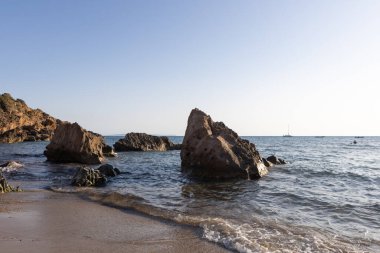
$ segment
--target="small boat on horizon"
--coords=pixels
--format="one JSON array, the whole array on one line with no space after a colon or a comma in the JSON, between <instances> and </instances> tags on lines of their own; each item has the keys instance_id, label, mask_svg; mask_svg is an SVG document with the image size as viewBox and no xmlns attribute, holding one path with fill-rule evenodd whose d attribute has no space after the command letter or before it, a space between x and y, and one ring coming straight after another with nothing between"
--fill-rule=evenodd
<instances>
[{"instance_id":1,"label":"small boat on horizon","mask_svg":"<svg viewBox=\"0 0 380 253\"><path fill-rule=\"evenodd\" d=\"M283 137L292 137L294 136L290 135L289 128L289 124L288 127L288 133L283 135Z\"/></svg>"}]
</instances>

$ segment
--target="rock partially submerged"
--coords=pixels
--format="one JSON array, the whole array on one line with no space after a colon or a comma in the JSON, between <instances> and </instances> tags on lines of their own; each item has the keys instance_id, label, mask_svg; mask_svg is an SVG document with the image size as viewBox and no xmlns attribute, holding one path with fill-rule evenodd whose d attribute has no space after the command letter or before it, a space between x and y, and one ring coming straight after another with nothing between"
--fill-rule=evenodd
<instances>
[{"instance_id":1,"label":"rock partially submerged","mask_svg":"<svg viewBox=\"0 0 380 253\"><path fill-rule=\"evenodd\" d=\"M100 173L107 177L114 177L120 174L120 170L118 168L114 168L112 165L108 164L103 164L105 165L101 165L97 170L99 170Z\"/></svg>"},{"instance_id":2,"label":"rock partially submerged","mask_svg":"<svg viewBox=\"0 0 380 253\"><path fill-rule=\"evenodd\" d=\"M23 167L23 164L19 163L15 161L8 161L0 165L0 171L5 171L7 172L19 169L19 168Z\"/></svg>"},{"instance_id":3,"label":"rock partially submerged","mask_svg":"<svg viewBox=\"0 0 380 253\"><path fill-rule=\"evenodd\" d=\"M74 186L85 187L96 186L94 187L104 186L107 180L107 178L102 174L101 174L99 170L95 170L92 168L87 167L83 166L83 167L78 168L74 176L73 176L71 184Z\"/></svg>"},{"instance_id":4,"label":"rock partially submerged","mask_svg":"<svg viewBox=\"0 0 380 253\"><path fill-rule=\"evenodd\" d=\"M271 167L274 165L265 158L262 158L263 162L266 167Z\"/></svg>"},{"instance_id":5,"label":"rock partially submerged","mask_svg":"<svg viewBox=\"0 0 380 253\"><path fill-rule=\"evenodd\" d=\"M168 139L168 137L164 137L154 136L143 133L127 133L123 139L121 139L114 144L115 151L119 152L120 151L164 151L177 149L181 148L180 144L175 144Z\"/></svg>"},{"instance_id":6,"label":"rock partially submerged","mask_svg":"<svg viewBox=\"0 0 380 253\"><path fill-rule=\"evenodd\" d=\"M120 174L120 172L116 167L115 169L112 165L106 164L105 164L96 169L84 166L78 168L73 177L72 180L71 184L74 186L83 187L94 187L105 186L105 185L107 181L107 177L114 177L119 174Z\"/></svg>"},{"instance_id":7,"label":"rock partially submerged","mask_svg":"<svg viewBox=\"0 0 380 253\"><path fill-rule=\"evenodd\" d=\"M46 148L44 154L47 158L48 161L65 163L72 162L87 164L98 164L104 160L103 151L103 147L106 145L102 136L98 134L85 130L76 123L63 122L55 131L52 141Z\"/></svg>"},{"instance_id":8,"label":"rock partially submerged","mask_svg":"<svg viewBox=\"0 0 380 253\"><path fill-rule=\"evenodd\" d=\"M11 143L27 141L43 141L50 140L54 131L61 121L47 114L39 109L30 109L22 99L14 99L9 93L5 93L0 96L0 143Z\"/></svg>"},{"instance_id":9,"label":"rock partially submerged","mask_svg":"<svg viewBox=\"0 0 380 253\"><path fill-rule=\"evenodd\" d=\"M266 158L267 162L271 163L273 165L282 165L287 163L282 159L275 157L277 156L272 155Z\"/></svg>"},{"instance_id":10,"label":"rock partially submerged","mask_svg":"<svg viewBox=\"0 0 380 253\"><path fill-rule=\"evenodd\" d=\"M10 185L9 185L7 181L3 175L3 174L0 170L0 193L4 193L11 192L20 191L19 187L17 187L15 188Z\"/></svg>"},{"instance_id":11,"label":"rock partially submerged","mask_svg":"<svg viewBox=\"0 0 380 253\"><path fill-rule=\"evenodd\" d=\"M107 157L116 157L117 155L114 150L113 147L110 146L105 144L104 145L102 148L103 155Z\"/></svg>"},{"instance_id":12,"label":"rock partially submerged","mask_svg":"<svg viewBox=\"0 0 380 253\"><path fill-rule=\"evenodd\" d=\"M242 139L232 130L227 127L221 122L214 122L211 117L198 109L193 109L188 119L188 123L184 139L182 144L181 157L181 164L184 172L194 176L207 179L249 178L247 179L259 178L263 176L268 172L266 167L263 163L262 159L254 144L246 140Z\"/></svg>"}]
</instances>

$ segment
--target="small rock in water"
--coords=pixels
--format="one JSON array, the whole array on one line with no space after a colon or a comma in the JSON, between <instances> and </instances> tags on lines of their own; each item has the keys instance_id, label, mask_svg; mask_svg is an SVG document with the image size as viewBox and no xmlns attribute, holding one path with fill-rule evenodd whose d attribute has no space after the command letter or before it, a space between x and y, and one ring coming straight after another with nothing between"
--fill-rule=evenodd
<instances>
[{"instance_id":1,"label":"small rock in water","mask_svg":"<svg viewBox=\"0 0 380 253\"><path fill-rule=\"evenodd\" d=\"M282 159L276 157L276 156L273 155L268 157L267 156L266 160L271 163L275 165L282 165L287 163Z\"/></svg>"},{"instance_id":2,"label":"small rock in water","mask_svg":"<svg viewBox=\"0 0 380 253\"><path fill-rule=\"evenodd\" d=\"M73 176L71 184L75 186L85 187L96 186L94 187L103 186L106 184L107 180L106 176L102 174L99 170L95 170L91 168L83 166L79 168L78 168L74 176Z\"/></svg>"},{"instance_id":3,"label":"small rock in water","mask_svg":"<svg viewBox=\"0 0 380 253\"><path fill-rule=\"evenodd\" d=\"M121 174L121 172L118 168L114 168L114 172L115 171L117 175Z\"/></svg>"},{"instance_id":4,"label":"small rock in water","mask_svg":"<svg viewBox=\"0 0 380 253\"><path fill-rule=\"evenodd\" d=\"M7 161L9 162L5 162L5 163L0 165L1 171L9 171L17 169L23 167L23 164L19 163L15 161Z\"/></svg>"},{"instance_id":5,"label":"small rock in water","mask_svg":"<svg viewBox=\"0 0 380 253\"><path fill-rule=\"evenodd\" d=\"M270 167L274 165L266 159L264 158L262 158L263 162L266 167Z\"/></svg>"},{"instance_id":6,"label":"small rock in water","mask_svg":"<svg viewBox=\"0 0 380 253\"><path fill-rule=\"evenodd\" d=\"M181 144L175 144L168 139L168 137L162 136L156 136L150 135L143 133L127 133L124 138L119 140L113 145L116 151L163 151L181 149Z\"/></svg>"},{"instance_id":7,"label":"small rock in water","mask_svg":"<svg viewBox=\"0 0 380 253\"><path fill-rule=\"evenodd\" d=\"M104 144L104 146L102 148L103 155L107 157L116 157L117 155L117 154L111 146Z\"/></svg>"},{"instance_id":8,"label":"small rock in water","mask_svg":"<svg viewBox=\"0 0 380 253\"><path fill-rule=\"evenodd\" d=\"M19 188L20 187L13 188L15 187L10 186L7 181L3 175L1 171L0 172L0 193L14 192L21 191Z\"/></svg>"},{"instance_id":9,"label":"small rock in water","mask_svg":"<svg viewBox=\"0 0 380 253\"><path fill-rule=\"evenodd\" d=\"M105 165L102 165L96 170L100 171L101 174L107 177L114 177L118 175L119 173L120 175L120 170L116 168L115 169L112 165L108 164L103 164Z\"/></svg>"}]
</instances>

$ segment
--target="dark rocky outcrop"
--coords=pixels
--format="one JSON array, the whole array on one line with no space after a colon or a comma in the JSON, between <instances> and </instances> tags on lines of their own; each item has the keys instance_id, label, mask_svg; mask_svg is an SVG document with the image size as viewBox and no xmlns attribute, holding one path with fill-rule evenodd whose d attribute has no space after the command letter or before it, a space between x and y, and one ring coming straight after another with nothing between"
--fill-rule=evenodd
<instances>
[{"instance_id":1,"label":"dark rocky outcrop","mask_svg":"<svg viewBox=\"0 0 380 253\"><path fill-rule=\"evenodd\" d=\"M227 127L221 122L214 122L210 116L195 108L190 114L184 139L182 144L181 157L182 170L190 175L206 179L249 178L247 179L259 178L265 175L267 171L258 151L256 150L255 145L246 140L242 139L232 130Z\"/></svg>"},{"instance_id":2,"label":"dark rocky outcrop","mask_svg":"<svg viewBox=\"0 0 380 253\"><path fill-rule=\"evenodd\" d=\"M109 164L105 164L98 167L100 168L94 169L89 167L83 166L78 168L73 177L72 180L71 184L74 186L83 187L96 187L105 186L105 185L107 181L107 177L114 177L120 174L120 170L116 168Z\"/></svg>"},{"instance_id":3,"label":"dark rocky outcrop","mask_svg":"<svg viewBox=\"0 0 380 253\"><path fill-rule=\"evenodd\" d=\"M113 147L112 147L108 145L104 144L104 146L102 148L103 155L107 157L116 157L117 155L117 153L115 153Z\"/></svg>"},{"instance_id":4,"label":"dark rocky outcrop","mask_svg":"<svg viewBox=\"0 0 380 253\"><path fill-rule=\"evenodd\" d=\"M99 164L104 159L102 150L105 145L103 137L101 135L85 130L76 123L63 122L56 130L52 139L49 145L47 145L44 155L46 156L48 161L67 163L65 162L74 162L86 164Z\"/></svg>"},{"instance_id":5,"label":"dark rocky outcrop","mask_svg":"<svg viewBox=\"0 0 380 253\"><path fill-rule=\"evenodd\" d=\"M0 170L0 193L5 193L9 192L22 191L18 188L20 187L13 188L15 187L10 186L7 181L3 175L3 174Z\"/></svg>"},{"instance_id":6,"label":"dark rocky outcrop","mask_svg":"<svg viewBox=\"0 0 380 253\"><path fill-rule=\"evenodd\" d=\"M174 144L167 138L169 137L164 137L154 136L143 133L127 133L123 139L121 139L114 144L115 151L119 152L120 151L164 151L176 149L180 149L182 147L178 144Z\"/></svg>"},{"instance_id":7,"label":"dark rocky outcrop","mask_svg":"<svg viewBox=\"0 0 380 253\"><path fill-rule=\"evenodd\" d=\"M103 186L106 184L107 180L106 176L102 174L99 170L95 170L95 169L83 166L79 168L78 168L72 179L71 185L75 186L84 187L96 186L95 187Z\"/></svg>"},{"instance_id":8,"label":"dark rocky outcrop","mask_svg":"<svg viewBox=\"0 0 380 253\"><path fill-rule=\"evenodd\" d=\"M105 165L101 165L97 170L103 175L107 177L114 177L120 174L120 170L118 168L114 168L112 165L108 164L103 164Z\"/></svg>"},{"instance_id":9,"label":"dark rocky outcrop","mask_svg":"<svg viewBox=\"0 0 380 253\"><path fill-rule=\"evenodd\" d=\"M277 156L272 155L266 158L266 160L272 164L275 165L282 165L287 163L282 159L275 157Z\"/></svg>"},{"instance_id":10,"label":"dark rocky outcrop","mask_svg":"<svg viewBox=\"0 0 380 253\"><path fill-rule=\"evenodd\" d=\"M266 167L270 167L274 165L266 159L264 158L262 158L263 162Z\"/></svg>"},{"instance_id":11,"label":"dark rocky outcrop","mask_svg":"<svg viewBox=\"0 0 380 253\"><path fill-rule=\"evenodd\" d=\"M27 141L46 141L51 139L54 131L61 121L52 117L39 109L30 109L22 99L14 99L9 93L5 93L0 96L0 143L11 143Z\"/></svg>"},{"instance_id":12,"label":"dark rocky outcrop","mask_svg":"<svg viewBox=\"0 0 380 253\"><path fill-rule=\"evenodd\" d=\"M182 146L182 144L178 144L172 143L171 144L168 149L169 150L181 150Z\"/></svg>"}]
</instances>

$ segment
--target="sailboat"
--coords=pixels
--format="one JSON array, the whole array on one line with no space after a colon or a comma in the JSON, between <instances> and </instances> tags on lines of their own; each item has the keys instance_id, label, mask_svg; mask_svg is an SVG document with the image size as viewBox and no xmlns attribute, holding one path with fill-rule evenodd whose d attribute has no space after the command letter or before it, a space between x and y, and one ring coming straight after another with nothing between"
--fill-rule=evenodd
<instances>
[{"instance_id":1,"label":"sailboat","mask_svg":"<svg viewBox=\"0 0 380 253\"><path fill-rule=\"evenodd\" d=\"M289 124L288 127L288 133L282 136L285 137L292 137L294 136L290 135L289 130Z\"/></svg>"}]
</instances>

